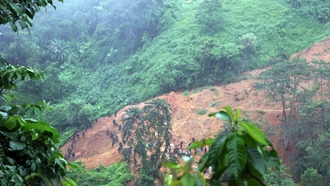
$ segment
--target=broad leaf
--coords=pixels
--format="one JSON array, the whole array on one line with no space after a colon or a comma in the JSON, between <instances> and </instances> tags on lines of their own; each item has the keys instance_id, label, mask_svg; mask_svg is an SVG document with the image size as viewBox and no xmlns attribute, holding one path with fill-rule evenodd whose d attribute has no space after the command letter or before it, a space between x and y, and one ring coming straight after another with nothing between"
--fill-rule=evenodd
<instances>
[{"instance_id":1,"label":"broad leaf","mask_svg":"<svg viewBox=\"0 0 330 186\"><path fill-rule=\"evenodd\" d=\"M238 109L237 108L233 118L236 123L239 119L240 117L240 110Z\"/></svg>"},{"instance_id":2,"label":"broad leaf","mask_svg":"<svg viewBox=\"0 0 330 186\"><path fill-rule=\"evenodd\" d=\"M201 158L200 163L198 167L199 171L203 171L204 169L209 167L212 166L218 167L218 160L222 158L223 160L224 158L224 156L220 156L223 154L226 147L226 141L228 137L228 135L218 135L215 140L208 152Z\"/></svg>"},{"instance_id":3,"label":"broad leaf","mask_svg":"<svg viewBox=\"0 0 330 186\"><path fill-rule=\"evenodd\" d=\"M42 122L38 122L40 123L30 123L26 125L25 124L22 128L22 131L26 132L27 131L33 129L33 130L46 131L50 132L52 135L49 137L56 143L60 142L59 141L59 134L57 130L46 123Z\"/></svg>"},{"instance_id":4,"label":"broad leaf","mask_svg":"<svg viewBox=\"0 0 330 186\"><path fill-rule=\"evenodd\" d=\"M258 178L263 181L264 181L264 177L266 174L266 170L267 168L265 160L261 154L259 153L257 149L253 148L249 148L248 151L248 158L249 156L248 163L248 169L252 175Z\"/></svg>"},{"instance_id":5,"label":"broad leaf","mask_svg":"<svg viewBox=\"0 0 330 186\"><path fill-rule=\"evenodd\" d=\"M250 136L258 142L262 144L267 146L268 144L266 140L266 138L262 131L256 126L248 122L245 122L241 121L240 123L239 121L239 125L241 125Z\"/></svg>"},{"instance_id":6,"label":"broad leaf","mask_svg":"<svg viewBox=\"0 0 330 186\"><path fill-rule=\"evenodd\" d=\"M18 14L19 14L23 13L23 9L16 5L18 4L15 3L9 3L10 7Z\"/></svg>"},{"instance_id":7,"label":"broad leaf","mask_svg":"<svg viewBox=\"0 0 330 186\"><path fill-rule=\"evenodd\" d=\"M188 173L186 173L182 176L181 181L182 186L192 186L196 185L195 177Z\"/></svg>"},{"instance_id":8,"label":"broad leaf","mask_svg":"<svg viewBox=\"0 0 330 186\"><path fill-rule=\"evenodd\" d=\"M231 175L237 180L239 179L242 171L246 165L248 155L247 154L246 148L244 142L244 141L240 135L236 132L235 132L231 134L230 135L226 144L226 148L227 152L226 154L228 161L228 167L230 174Z\"/></svg>"},{"instance_id":9,"label":"broad leaf","mask_svg":"<svg viewBox=\"0 0 330 186\"><path fill-rule=\"evenodd\" d=\"M232 118L234 118L234 113L231 107L229 106L226 106L222 107L230 116Z\"/></svg>"},{"instance_id":10,"label":"broad leaf","mask_svg":"<svg viewBox=\"0 0 330 186\"><path fill-rule=\"evenodd\" d=\"M262 186L262 185L257 179L253 178L249 178L245 181L247 181L248 186Z\"/></svg>"},{"instance_id":11,"label":"broad leaf","mask_svg":"<svg viewBox=\"0 0 330 186\"><path fill-rule=\"evenodd\" d=\"M220 111L216 113L212 113L208 115L209 117L214 116L220 119L221 120L228 122L230 124L232 124L232 120L229 114L224 111Z\"/></svg>"},{"instance_id":12,"label":"broad leaf","mask_svg":"<svg viewBox=\"0 0 330 186\"><path fill-rule=\"evenodd\" d=\"M10 144L9 145L12 150L21 150L25 148L26 146L26 144L19 142L14 141L10 141Z\"/></svg>"},{"instance_id":13,"label":"broad leaf","mask_svg":"<svg viewBox=\"0 0 330 186\"><path fill-rule=\"evenodd\" d=\"M11 118L5 122L5 125L8 130L11 130L15 128L17 124L16 120Z\"/></svg>"}]
</instances>

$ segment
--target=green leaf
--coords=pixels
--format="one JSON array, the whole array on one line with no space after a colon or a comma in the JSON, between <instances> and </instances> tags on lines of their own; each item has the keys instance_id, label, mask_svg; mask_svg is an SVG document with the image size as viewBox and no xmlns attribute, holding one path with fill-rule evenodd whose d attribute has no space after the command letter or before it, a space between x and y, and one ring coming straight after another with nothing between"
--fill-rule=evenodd
<instances>
[{"instance_id":1,"label":"green leaf","mask_svg":"<svg viewBox=\"0 0 330 186\"><path fill-rule=\"evenodd\" d=\"M229 114L224 111L220 111L216 113L212 113L207 116L211 117L214 116L220 119L220 120L228 122L230 125L232 122L232 120Z\"/></svg>"},{"instance_id":2,"label":"green leaf","mask_svg":"<svg viewBox=\"0 0 330 186\"><path fill-rule=\"evenodd\" d=\"M8 130L11 130L15 128L17 123L15 119L10 118L10 119L5 122L5 125Z\"/></svg>"},{"instance_id":3,"label":"green leaf","mask_svg":"<svg viewBox=\"0 0 330 186\"><path fill-rule=\"evenodd\" d=\"M13 10L18 14L22 14L23 13L23 9L18 6L16 5L18 4L12 3L8 3Z\"/></svg>"},{"instance_id":4,"label":"green leaf","mask_svg":"<svg viewBox=\"0 0 330 186\"><path fill-rule=\"evenodd\" d=\"M34 173L36 170L36 163L34 161L31 165L31 169Z\"/></svg>"},{"instance_id":5,"label":"green leaf","mask_svg":"<svg viewBox=\"0 0 330 186\"><path fill-rule=\"evenodd\" d=\"M28 130L33 130L34 132L38 132L34 130L45 131L50 132L52 135L49 137L56 143L60 142L59 141L59 135L58 131L54 128L52 127L48 124L44 122L40 122L36 123L32 122L34 123L28 123L28 124L23 126L22 129L23 132L30 131ZM41 135L40 132L39 135Z\"/></svg>"},{"instance_id":6,"label":"green leaf","mask_svg":"<svg viewBox=\"0 0 330 186\"><path fill-rule=\"evenodd\" d=\"M222 107L230 116L232 118L234 118L234 113L231 107L229 106L226 106Z\"/></svg>"},{"instance_id":7,"label":"green leaf","mask_svg":"<svg viewBox=\"0 0 330 186\"><path fill-rule=\"evenodd\" d=\"M196 185L196 182L195 177L188 173L186 173L182 176L181 181L182 186L192 186Z\"/></svg>"},{"instance_id":8,"label":"green leaf","mask_svg":"<svg viewBox=\"0 0 330 186\"><path fill-rule=\"evenodd\" d=\"M201 158L200 163L198 167L198 169L200 172L207 168L211 166L215 166L217 168L219 165L220 167L219 169L221 169L225 166L224 163L223 164L224 157L223 154L225 153L226 141L228 137L228 135L218 135L215 140L208 152ZM220 166L219 164L219 162L222 162L222 163Z\"/></svg>"},{"instance_id":9,"label":"green leaf","mask_svg":"<svg viewBox=\"0 0 330 186\"><path fill-rule=\"evenodd\" d=\"M201 147L209 145L212 145L214 143L215 139L213 138L207 138L209 139L205 139L198 141L195 142L188 147L189 150L195 148Z\"/></svg>"},{"instance_id":10,"label":"green leaf","mask_svg":"<svg viewBox=\"0 0 330 186\"><path fill-rule=\"evenodd\" d=\"M246 179L248 186L262 186L262 185L259 181L254 178L249 178L247 179Z\"/></svg>"},{"instance_id":11,"label":"green leaf","mask_svg":"<svg viewBox=\"0 0 330 186\"><path fill-rule=\"evenodd\" d=\"M257 177L261 180L264 181L264 177L266 174L266 170L267 168L265 160L262 155L261 155L257 149L253 148L249 148L248 151L249 158L248 161L248 168L250 172L253 176Z\"/></svg>"},{"instance_id":12,"label":"green leaf","mask_svg":"<svg viewBox=\"0 0 330 186\"><path fill-rule=\"evenodd\" d=\"M17 133L15 132L9 132L1 131L0 129L0 133L7 137L8 138L12 140L17 141L18 139Z\"/></svg>"},{"instance_id":13,"label":"green leaf","mask_svg":"<svg viewBox=\"0 0 330 186\"><path fill-rule=\"evenodd\" d=\"M78 169L79 167L79 165L75 163L69 162L67 162L68 166L69 166L74 169Z\"/></svg>"},{"instance_id":14,"label":"green leaf","mask_svg":"<svg viewBox=\"0 0 330 186\"><path fill-rule=\"evenodd\" d=\"M264 153L264 157L267 163L271 166L275 167L277 169L281 168L280 167L280 160L278 156L278 153L274 149L271 143L270 146L272 149L272 150L265 152Z\"/></svg>"},{"instance_id":15,"label":"green leaf","mask_svg":"<svg viewBox=\"0 0 330 186\"><path fill-rule=\"evenodd\" d=\"M231 175L237 180L239 180L242 171L245 167L246 166L247 158L248 157L246 148L244 142L243 138L236 132L230 134L226 146L227 151L226 155L228 160L228 167L230 174Z\"/></svg>"},{"instance_id":16,"label":"green leaf","mask_svg":"<svg viewBox=\"0 0 330 186\"><path fill-rule=\"evenodd\" d=\"M170 162L166 161L161 165L164 167L178 169L178 168L182 168L182 165L178 164L174 162Z\"/></svg>"},{"instance_id":17,"label":"green leaf","mask_svg":"<svg viewBox=\"0 0 330 186\"><path fill-rule=\"evenodd\" d=\"M61 184L64 186L77 186L77 183L73 180L70 178L66 178L66 177L62 179L61 180Z\"/></svg>"},{"instance_id":18,"label":"green leaf","mask_svg":"<svg viewBox=\"0 0 330 186\"><path fill-rule=\"evenodd\" d=\"M66 163L66 161L62 158L55 158L55 163L56 163L63 169L65 169Z\"/></svg>"},{"instance_id":19,"label":"green leaf","mask_svg":"<svg viewBox=\"0 0 330 186\"><path fill-rule=\"evenodd\" d=\"M234 121L237 122L239 120L240 116L240 110L238 109L236 109L236 112L233 118L234 118Z\"/></svg>"},{"instance_id":20,"label":"green leaf","mask_svg":"<svg viewBox=\"0 0 330 186\"><path fill-rule=\"evenodd\" d=\"M21 150L25 148L26 146L26 144L19 142L14 141L10 141L10 144L9 145L12 150Z\"/></svg>"},{"instance_id":21,"label":"green leaf","mask_svg":"<svg viewBox=\"0 0 330 186\"><path fill-rule=\"evenodd\" d=\"M9 102L11 102L13 98L11 96L3 94L2 96L7 100L7 102L11 103Z\"/></svg>"},{"instance_id":22,"label":"green leaf","mask_svg":"<svg viewBox=\"0 0 330 186\"><path fill-rule=\"evenodd\" d=\"M242 121L238 123L240 124L238 125L241 125L245 130L248 134L249 135L255 140L260 143L267 146L268 144L266 140L266 138L263 132L256 126L248 122L244 122Z\"/></svg>"}]
</instances>

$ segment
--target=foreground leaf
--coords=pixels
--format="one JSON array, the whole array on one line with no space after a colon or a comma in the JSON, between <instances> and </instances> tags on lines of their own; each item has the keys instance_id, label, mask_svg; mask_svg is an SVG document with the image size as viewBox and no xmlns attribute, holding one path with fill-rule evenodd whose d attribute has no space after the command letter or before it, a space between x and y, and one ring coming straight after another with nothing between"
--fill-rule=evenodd
<instances>
[{"instance_id":1,"label":"foreground leaf","mask_svg":"<svg viewBox=\"0 0 330 186\"><path fill-rule=\"evenodd\" d=\"M266 140L266 138L262 131L256 126L248 122L244 122L242 121L238 123L245 129L245 130L250 136L258 142L262 144L267 146L268 144Z\"/></svg>"},{"instance_id":2,"label":"foreground leaf","mask_svg":"<svg viewBox=\"0 0 330 186\"><path fill-rule=\"evenodd\" d=\"M241 177L241 173L242 171L245 167L247 160L248 155L244 144L244 141L240 135L236 132L233 132L229 137L226 146L227 151L226 155L228 160L228 167L230 174L231 175L237 180Z\"/></svg>"}]
</instances>

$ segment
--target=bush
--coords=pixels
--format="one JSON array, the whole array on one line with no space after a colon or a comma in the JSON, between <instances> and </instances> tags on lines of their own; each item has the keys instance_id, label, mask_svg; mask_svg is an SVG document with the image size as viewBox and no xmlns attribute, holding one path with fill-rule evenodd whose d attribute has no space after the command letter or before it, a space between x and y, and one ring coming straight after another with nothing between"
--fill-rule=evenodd
<instances>
[{"instance_id":1,"label":"bush","mask_svg":"<svg viewBox=\"0 0 330 186\"><path fill-rule=\"evenodd\" d=\"M88 171L85 166L81 163L77 163L79 164L79 168L77 169L68 170L67 177L72 179L76 181L79 186L101 185L118 186L123 186L127 184L127 183L135 178L134 174L130 173L127 164L126 164L122 162L118 162L108 167L100 166L99 167L95 169L91 169Z\"/></svg>"}]
</instances>

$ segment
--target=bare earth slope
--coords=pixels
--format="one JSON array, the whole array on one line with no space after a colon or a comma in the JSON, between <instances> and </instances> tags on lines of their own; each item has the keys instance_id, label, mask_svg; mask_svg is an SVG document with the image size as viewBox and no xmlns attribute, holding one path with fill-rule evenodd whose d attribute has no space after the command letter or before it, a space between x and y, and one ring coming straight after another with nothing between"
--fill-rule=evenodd
<instances>
[{"instance_id":1,"label":"bare earth slope","mask_svg":"<svg viewBox=\"0 0 330 186\"><path fill-rule=\"evenodd\" d=\"M196 93L191 92L188 96L184 96L182 92L172 92L168 94L157 97L164 99L172 105L172 118L173 124L172 131L173 137L172 141L175 145L179 145L180 141L184 141L184 147L191 141L191 138L200 139L214 136L222 126L222 122L214 118L209 118L207 114L201 115L197 114L199 110L207 110L207 113L218 111L222 106L229 105L235 108L240 108L245 116L261 124L261 127L265 130L270 126L280 124L282 116L282 112L280 104L267 99L265 93L261 91L257 91L252 87L257 80L247 79L236 83L208 88ZM142 107L143 103L136 105L127 106L119 111L115 117L104 117L97 120L93 127L87 130L83 139L81 135L74 145L75 160L81 161L85 163L87 168L94 168L101 164L107 166L119 161L122 157L117 150L119 146L117 142L112 148L111 139L106 134L107 129L117 134L120 141L120 133L117 127L113 127L112 122L115 118L120 125L120 119L123 113L127 108L134 107ZM314 58L318 60L330 61L330 39L319 42L300 53L295 55L308 60L309 61ZM280 129L279 131L264 131L272 134L270 137L275 147L279 152L282 159L287 163L292 153L289 146L289 150L285 151L283 146ZM249 72L242 75L250 77L258 75L263 69ZM71 141L61 148L64 155L67 151L71 145Z\"/></svg>"}]
</instances>

